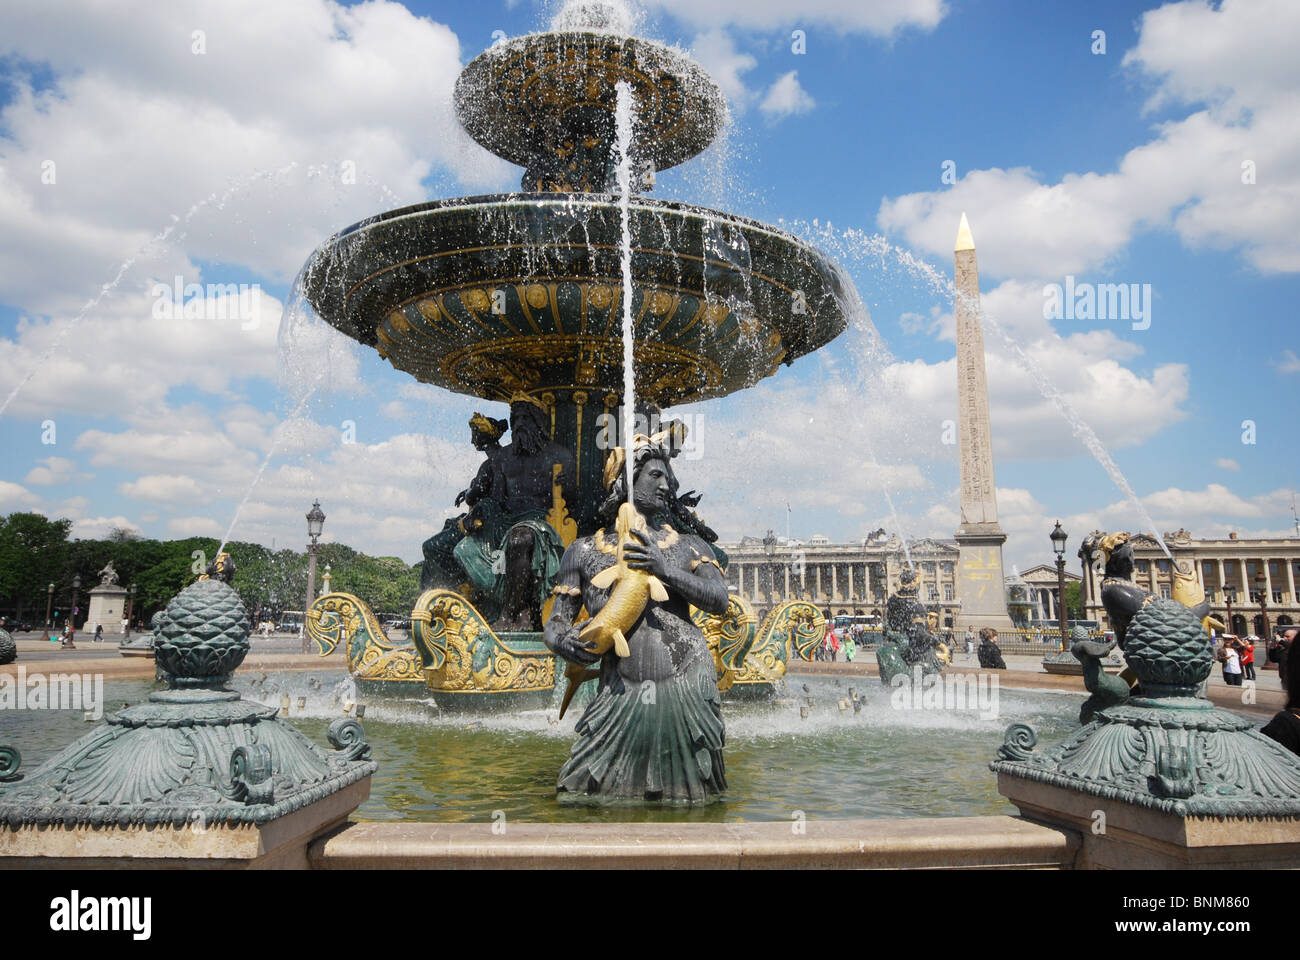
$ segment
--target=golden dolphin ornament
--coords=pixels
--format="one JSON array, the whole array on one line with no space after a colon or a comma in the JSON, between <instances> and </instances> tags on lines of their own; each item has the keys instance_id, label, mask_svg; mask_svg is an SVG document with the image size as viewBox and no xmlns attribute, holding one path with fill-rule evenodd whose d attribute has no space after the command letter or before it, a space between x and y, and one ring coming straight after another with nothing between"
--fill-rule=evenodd
<instances>
[{"instance_id":1,"label":"golden dolphin ornament","mask_svg":"<svg viewBox=\"0 0 1300 960\"><path fill-rule=\"evenodd\" d=\"M1190 609L1193 609L1205 601L1204 591L1198 582L1190 561L1172 563L1173 579L1172 598ZM1221 631L1225 629L1225 625L1208 613L1201 621L1208 634L1213 627Z\"/></svg>"},{"instance_id":2,"label":"golden dolphin ornament","mask_svg":"<svg viewBox=\"0 0 1300 960\"><path fill-rule=\"evenodd\" d=\"M617 537L616 562L591 578L592 587L603 589L613 586L612 593L597 615L581 626L578 640L600 656L612 649L620 658L631 655L625 635L638 621L650 599L662 602L668 601L667 589L659 578L644 571L628 567L624 555L625 546L632 541L632 530L646 531L645 520L630 503L623 503L619 509L616 524ZM570 663L566 670L568 685L558 714L563 717L577 689L583 683L600 675L580 664Z\"/></svg>"}]
</instances>

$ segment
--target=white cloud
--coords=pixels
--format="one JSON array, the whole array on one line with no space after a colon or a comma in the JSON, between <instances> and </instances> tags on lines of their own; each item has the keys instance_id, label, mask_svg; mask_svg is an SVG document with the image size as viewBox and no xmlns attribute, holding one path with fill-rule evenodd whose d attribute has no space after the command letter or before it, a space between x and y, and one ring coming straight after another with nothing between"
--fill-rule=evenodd
<instances>
[{"instance_id":1,"label":"white cloud","mask_svg":"<svg viewBox=\"0 0 1300 960\"><path fill-rule=\"evenodd\" d=\"M80 473L74 460L52 456L47 458L39 459L35 462L42 465L33 468L24 479L25 484L52 485L73 482L78 482L93 478L92 474Z\"/></svg>"},{"instance_id":2,"label":"white cloud","mask_svg":"<svg viewBox=\"0 0 1300 960\"><path fill-rule=\"evenodd\" d=\"M792 70L784 74L770 86L760 106L761 112L770 120L777 120L790 116L810 112L815 106L815 101L799 84L797 72Z\"/></svg>"},{"instance_id":3,"label":"white cloud","mask_svg":"<svg viewBox=\"0 0 1300 960\"><path fill-rule=\"evenodd\" d=\"M513 168L472 143L455 121L451 91L462 64L459 40L449 29L382 0L345 7L326 0L238 1L193 8L131 0L108 7L63 0L6 9L0 31L0 53L47 65L56 73L53 88L36 92L20 79L0 119L8 138L0 143L0 299L43 314L75 310L156 232L208 196L231 195L200 210L192 223L131 273L160 263L167 278L191 261L230 263L279 280L291 278L319 240L384 206L393 207L425 198L421 179L444 172L470 189L499 187L511 181ZM191 53L193 30L205 31L206 54ZM55 184L41 183L42 163L55 162Z\"/></svg>"},{"instance_id":4,"label":"white cloud","mask_svg":"<svg viewBox=\"0 0 1300 960\"><path fill-rule=\"evenodd\" d=\"M0 480L0 511L28 510L40 502L40 498L19 484Z\"/></svg>"},{"instance_id":5,"label":"white cloud","mask_svg":"<svg viewBox=\"0 0 1300 960\"><path fill-rule=\"evenodd\" d=\"M221 525L209 517L194 516L179 518L174 518L168 521L167 526L168 533L179 540L191 537L206 537L221 538L225 531Z\"/></svg>"},{"instance_id":6,"label":"white cloud","mask_svg":"<svg viewBox=\"0 0 1300 960\"><path fill-rule=\"evenodd\" d=\"M204 499L203 487L192 477L183 475L165 474L152 474L139 477L137 480L124 483L119 486L119 492L128 497L150 503L186 503L197 504Z\"/></svg>"},{"instance_id":7,"label":"white cloud","mask_svg":"<svg viewBox=\"0 0 1300 960\"><path fill-rule=\"evenodd\" d=\"M1216 467L1234 472L1239 472L1241 468L1239 464L1234 460L1230 458L1218 458L1215 462Z\"/></svg>"},{"instance_id":8,"label":"white cloud","mask_svg":"<svg viewBox=\"0 0 1300 960\"><path fill-rule=\"evenodd\" d=\"M647 6L657 6L681 21L708 26L734 26L761 29L826 25L840 32L857 32L888 36L906 28L933 29L947 12L944 0L810 0L797 4L779 0L649 0Z\"/></svg>"},{"instance_id":9,"label":"white cloud","mask_svg":"<svg viewBox=\"0 0 1300 960\"><path fill-rule=\"evenodd\" d=\"M1275 363L1280 372L1288 374L1300 372L1300 359L1294 351L1290 349L1283 349L1280 360Z\"/></svg>"},{"instance_id":10,"label":"white cloud","mask_svg":"<svg viewBox=\"0 0 1300 960\"><path fill-rule=\"evenodd\" d=\"M1111 173L1066 174L1058 183L1044 183L1030 168L971 170L948 190L907 195L882 201L878 219L882 229L902 234L910 245L932 254L948 256L961 212L968 210L986 273L1057 279L1066 274L1102 268L1142 229L1171 226L1189 247L1240 248L1248 262L1263 273L1300 271L1300 242L1293 227L1300 217L1300 126L1293 121L1300 109L1300 75L1290 67L1290 37L1300 31L1300 5L1281 0L1254 3L1226 2L1217 10L1197 1L1167 4L1144 15L1138 44L1124 59L1125 65L1154 79L1153 104L1209 104L1180 120L1158 124L1153 140L1129 151ZM1255 182L1244 183L1248 163Z\"/></svg>"},{"instance_id":11,"label":"white cloud","mask_svg":"<svg viewBox=\"0 0 1300 960\"><path fill-rule=\"evenodd\" d=\"M691 54L716 82L726 98L730 109L735 114L742 113L754 98L754 92L747 88L743 76L754 68L758 61L754 56L737 50L734 38L725 29L715 29L698 34L691 42Z\"/></svg>"},{"instance_id":12,"label":"white cloud","mask_svg":"<svg viewBox=\"0 0 1300 960\"><path fill-rule=\"evenodd\" d=\"M111 517L75 518L70 533L71 539L104 539L115 530L122 529L140 533L139 527L129 519L121 515Z\"/></svg>"}]
</instances>

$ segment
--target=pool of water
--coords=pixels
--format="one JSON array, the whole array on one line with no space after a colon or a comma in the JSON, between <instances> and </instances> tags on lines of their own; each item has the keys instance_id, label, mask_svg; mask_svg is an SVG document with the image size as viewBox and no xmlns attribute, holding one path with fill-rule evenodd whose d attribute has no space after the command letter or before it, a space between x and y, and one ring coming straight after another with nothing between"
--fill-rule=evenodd
<instances>
[{"instance_id":1,"label":"pool of water","mask_svg":"<svg viewBox=\"0 0 1300 960\"><path fill-rule=\"evenodd\" d=\"M776 702L725 704L728 793L723 801L703 808L562 806L555 800L555 779L573 741L577 710L558 722L555 709L470 717L441 715L433 701L413 694L409 699L368 699L364 723L379 769L372 782L372 796L354 815L362 820L489 821L501 814L513 821L734 821L789 820L800 810L807 819L986 815L1014 812L997 792L995 777L987 768L1011 721L1032 722L1040 733L1040 749L1075 730L1080 693L999 689L996 711L895 709L889 691L874 680L798 676ZM326 746L326 728L355 694L346 674L336 673L282 673L259 683L256 675L238 676L234 685L246 697L275 706L290 696L291 721L316 743ZM88 728L80 713L65 711L0 711L0 743L18 747L27 772ZM105 698L108 710L143 701L156 685L141 681L106 683ZM838 709L851 688L868 700L861 712Z\"/></svg>"}]
</instances>

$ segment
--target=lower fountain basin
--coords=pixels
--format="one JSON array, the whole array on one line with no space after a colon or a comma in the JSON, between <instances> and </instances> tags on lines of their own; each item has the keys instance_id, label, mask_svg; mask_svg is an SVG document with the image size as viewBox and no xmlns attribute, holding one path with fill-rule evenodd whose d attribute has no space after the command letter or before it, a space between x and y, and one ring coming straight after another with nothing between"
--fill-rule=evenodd
<instances>
[{"instance_id":1,"label":"lower fountain basin","mask_svg":"<svg viewBox=\"0 0 1300 960\"><path fill-rule=\"evenodd\" d=\"M500 400L518 390L622 390L620 217L617 197L586 194L511 194L432 202L384 213L342 231L315 251L305 271L305 294L320 317L359 342L376 347L393 365L422 381L474 396ZM637 396L661 406L726 395L750 386L785 364L828 343L846 328L849 316L864 308L850 279L819 251L781 230L693 205L636 198L630 204Z\"/></svg>"}]
</instances>

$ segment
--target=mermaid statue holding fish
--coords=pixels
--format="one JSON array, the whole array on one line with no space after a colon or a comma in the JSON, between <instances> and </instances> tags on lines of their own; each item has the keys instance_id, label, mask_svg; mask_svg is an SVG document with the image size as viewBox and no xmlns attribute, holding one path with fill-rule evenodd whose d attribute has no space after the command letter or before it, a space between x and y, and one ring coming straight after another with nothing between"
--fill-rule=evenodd
<instances>
[{"instance_id":1,"label":"mermaid statue holding fish","mask_svg":"<svg viewBox=\"0 0 1300 960\"><path fill-rule=\"evenodd\" d=\"M724 614L729 603L725 577L707 540L676 528L678 484L669 463L679 447L672 429L651 436L635 435L632 446L633 495L629 503L624 448L615 448L608 457L603 478L608 495L599 514L604 525L595 535L574 540L562 557L551 615L544 632L546 646L569 662L565 709L580 683L598 679L597 691L576 725L578 738L558 777L560 800L702 803L717 799L726 787L723 757L724 726L713 658L702 631L690 620L691 605L709 614ZM584 606L591 619L574 622Z\"/></svg>"}]
</instances>

